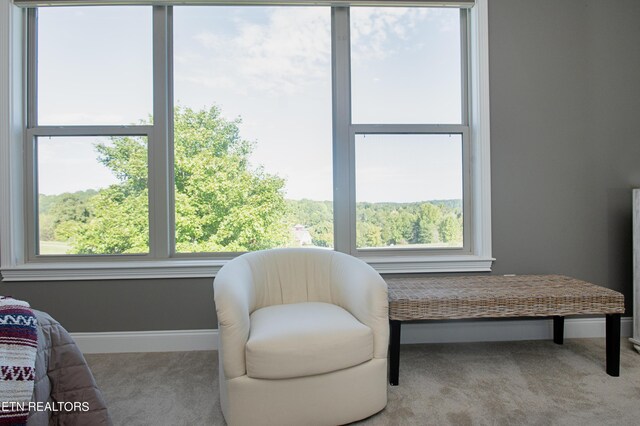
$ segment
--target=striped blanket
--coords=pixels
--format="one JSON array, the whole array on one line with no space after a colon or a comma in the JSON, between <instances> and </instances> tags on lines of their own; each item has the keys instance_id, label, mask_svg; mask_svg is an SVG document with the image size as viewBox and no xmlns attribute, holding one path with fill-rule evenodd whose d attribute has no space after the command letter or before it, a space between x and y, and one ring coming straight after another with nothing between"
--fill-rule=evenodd
<instances>
[{"instance_id":1,"label":"striped blanket","mask_svg":"<svg viewBox=\"0 0 640 426\"><path fill-rule=\"evenodd\" d=\"M29 406L34 388L35 362L37 350L37 320L28 303L11 298L0 296L0 425L25 425L29 412Z\"/></svg>"}]
</instances>

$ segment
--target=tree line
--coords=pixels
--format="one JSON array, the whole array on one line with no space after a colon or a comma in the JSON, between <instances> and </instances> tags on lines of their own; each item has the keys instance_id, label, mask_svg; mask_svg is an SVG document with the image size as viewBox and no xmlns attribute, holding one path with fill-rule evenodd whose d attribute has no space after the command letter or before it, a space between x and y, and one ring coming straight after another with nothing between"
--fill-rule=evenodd
<instances>
[{"instance_id":1,"label":"tree line","mask_svg":"<svg viewBox=\"0 0 640 426\"><path fill-rule=\"evenodd\" d=\"M426 202L404 203L356 203L357 214L356 241L358 247L390 247L408 245L432 245L455 246L462 245L462 217L460 200L440 200ZM96 225L90 223L95 220L100 221L104 214L96 215L95 210L100 201L99 191L90 190L56 195L40 195L40 240L65 242L71 247L71 253L126 253L139 247L129 241L129 247L124 247L121 241L116 245L120 230L113 230L112 235L97 235L95 231ZM334 242L332 201L298 200L284 200L284 213L280 227L281 233L278 246L293 246L300 245L292 231L296 225L302 225L309 234L312 245L320 247L333 247ZM186 246L194 251L209 251L201 241L202 250L198 246L198 242L194 241ZM147 237L145 228L139 252L146 251ZM222 251L244 251L248 248L221 247ZM185 252L185 245L176 247L181 252ZM102 250L91 250L101 244Z\"/></svg>"},{"instance_id":2,"label":"tree line","mask_svg":"<svg viewBox=\"0 0 640 426\"><path fill-rule=\"evenodd\" d=\"M461 200L433 200L431 201L404 203L372 203L362 202L356 203L356 247L386 247L410 245L428 245L462 246L463 234L462 205ZM290 224L302 224L308 229L314 245L322 247L333 247L333 210L331 201L297 200L286 200Z\"/></svg>"}]
</instances>

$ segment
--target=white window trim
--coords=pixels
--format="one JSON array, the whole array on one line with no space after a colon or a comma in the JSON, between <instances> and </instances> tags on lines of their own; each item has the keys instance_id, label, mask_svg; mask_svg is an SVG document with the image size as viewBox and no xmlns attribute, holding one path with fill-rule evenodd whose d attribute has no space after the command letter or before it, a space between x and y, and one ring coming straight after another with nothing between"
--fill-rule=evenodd
<instances>
[{"instance_id":1,"label":"white window trim","mask_svg":"<svg viewBox=\"0 0 640 426\"><path fill-rule=\"evenodd\" d=\"M25 195L23 178L24 162L23 142L26 116L23 101L24 85L26 84L23 48L26 18L20 9L11 3L2 1L0 5L0 268L4 281L92 280L97 279L175 278L213 277L228 259L220 258L174 258L119 260L111 257L106 261L68 261L59 258L50 262L28 262L25 247ZM471 252L466 254L436 255L427 256L407 250L400 250L392 255L378 255L374 253L357 254L381 273L435 272L469 272L490 271L493 260L491 253L490 134L488 40L488 0L477 0L469 15L470 23L468 42L470 75L469 88L470 105L469 126L472 140L471 149L472 223ZM163 193L156 196L170 197ZM170 238L163 234L162 239Z\"/></svg>"}]
</instances>

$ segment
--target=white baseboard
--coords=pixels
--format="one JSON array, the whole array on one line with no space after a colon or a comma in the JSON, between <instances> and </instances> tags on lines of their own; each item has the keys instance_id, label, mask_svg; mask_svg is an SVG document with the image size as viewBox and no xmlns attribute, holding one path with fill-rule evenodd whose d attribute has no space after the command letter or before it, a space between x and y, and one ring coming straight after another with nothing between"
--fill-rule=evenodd
<instances>
[{"instance_id":1,"label":"white baseboard","mask_svg":"<svg viewBox=\"0 0 640 426\"><path fill-rule=\"evenodd\" d=\"M518 320L451 322L417 323L404 324L401 328L401 343L406 344L498 341L535 340L553 339L553 321L549 319L542 320ZM564 338L592 338L605 336L605 318L566 318L564 324ZM632 335L633 320L629 316L621 319L621 337L628 337Z\"/></svg>"},{"instance_id":2,"label":"white baseboard","mask_svg":"<svg viewBox=\"0 0 640 426\"><path fill-rule=\"evenodd\" d=\"M70 333L76 342L80 350L85 354L100 353L154 352L196 351L217 349L217 342L218 330L214 329L204 330L180 330L158 331L112 332L80 333Z\"/></svg>"},{"instance_id":3,"label":"white baseboard","mask_svg":"<svg viewBox=\"0 0 640 426\"><path fill-rule=\"evenodd\" d=\"M403 325L401 340L402 344L496 341L543 340L552 338L552 320L506 320L504 321L482 321L411 323ZM201 330L149 331L127 332L71 333L81 351L86 354L97 353L155 352L217 350L218 329ZM565 318L565 338L592 338L605 336L605 318ZM628 337L632 335L632 318L624 317L621 324L621 337Z\"/></svg>"}]
</instances>

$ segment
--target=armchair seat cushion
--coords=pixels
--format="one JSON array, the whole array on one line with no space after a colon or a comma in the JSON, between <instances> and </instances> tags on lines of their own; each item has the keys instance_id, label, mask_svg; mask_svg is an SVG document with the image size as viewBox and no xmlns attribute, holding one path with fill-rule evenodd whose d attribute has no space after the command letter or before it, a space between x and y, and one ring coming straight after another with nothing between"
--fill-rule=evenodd
<instances>
[{"instance_id":1,"label":"armchair seat cushion","mask_svg":"<svg viewBox=\"0 0 640 426\"><path fill-rule=\"evenodd\" d=\"M246 359L247 375L252 378L267 379L282 379L308 376L327 373L359 365L373 358L373 331L344 309L336 305L318 302L307 302L267 306L251 313L249 337L246 346Z\"/></svg>"}]
</instances>

